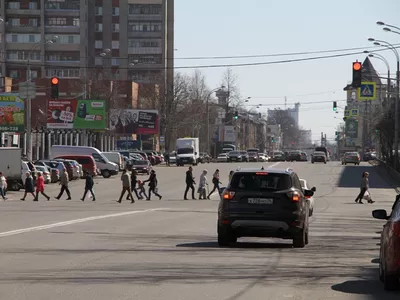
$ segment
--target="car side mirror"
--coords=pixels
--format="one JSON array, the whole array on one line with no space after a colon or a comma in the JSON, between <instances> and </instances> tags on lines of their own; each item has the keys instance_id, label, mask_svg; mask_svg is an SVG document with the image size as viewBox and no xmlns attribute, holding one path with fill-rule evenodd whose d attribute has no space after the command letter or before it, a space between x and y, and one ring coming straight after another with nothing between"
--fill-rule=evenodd
<instances>
[{"instance_id":1,"label":"car side mirror","mask_svg":"<svg viewBox=\"0 0 400 300\"><path fill-rule=\"evenodd\" d=\"M305 190L304 192L304 196L308 197L312 197L314 194L315 193L311 190Z\"/></svg>"},{"instance_id":2,"label":"car side mirror","mask_svg":"<svg viewBox=\"0 0 400 300\"><path fill-rule=\"evenodd\" d=\"M386 220L389 218L387 214L387 211L383 209L378 209L380 210L376 210L372 211L372 216L377 219Z\"/></svg>"},{"instance_id":3,"label":"car side mirror","mask_svg":"<svg viewBox=\"0 0 400 300\"><path fill-rule=\"evenodd\" d=\"M219 190L219 194L223 194L223 193L226 188L227 187L220 187Z\"/></svg>"},{"instance_id":4,"label":"car side mirror","mask_svg":"<svg viewBox=\"0 0 400 300\"><path fill-rule=\"evenodd\" d=\"M313 188L312 186L311 191L315 193L316 192L316 188L314 186Z\"/></svg>"},{"instance_id":5,"label":"car side mirror","mask_svg":"<svg viewBox=\"0 0 400 300\"><path fill-rule=\"evenodd\" d=\"M195 156L196 155L199 153L195 152Z\"/></svg>"}]
</instances>

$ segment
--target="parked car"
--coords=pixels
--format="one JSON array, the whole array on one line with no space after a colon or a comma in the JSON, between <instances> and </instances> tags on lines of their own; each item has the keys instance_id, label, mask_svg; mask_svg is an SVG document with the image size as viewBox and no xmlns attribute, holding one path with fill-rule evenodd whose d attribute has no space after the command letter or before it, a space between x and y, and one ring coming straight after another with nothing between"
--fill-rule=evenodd
<instances>
[{"instance_id":1,"label":"parked car","mask_svg":"<svg viewBox=\"0 0 400 300\"><path fill-rule=\"evenodd\" d=\"M398 195L395 202L392 207L392 211L389 215L386 210L381 209L372 211L372 214L374 218L387 221L386 222L381 233L380 244L379 267L379 279L383 282L385 290L396 290L400 288L400 263L399 265L400 257L400 250L399 252L400 244L400 196Z\"/></svg>"},{"instance_id":2,"label":"parked car","mask_svg":"<svg viewBox=\"0 0 400 300\"><path fill-rule=\"evenodd\" d=\"M200 161L200 163L210 163L211 159L210 155L208 154L203 152L203 154L201 151L199 159Z\"/></svg>"},{"instance_id":3,"label":"parked car","mask_svg":"<svg viewBox=\"0 0 400 300\"><path fill-rule=\"evenodd\" d=\"M301 152L301 161L308 161L308 157L307 153L303 152Z\"/></svg>"},{"instance_id":4,"label":"parked car","mask_svg":"<svg viewBox=\"0 0 400 300\"><path fill-rule=\"evenodd\" d=\"M326 164L327 162L327 158L325 152L319 151L314 151L311 157L311 163L314 164L316 162L322 162Z\"/></svg>"},{"instance_id":5,"label":"parked car","mask_svg":"<svg viewBox=\"0 0 400 300\"><path fill-rule=\"evenodd\" d=\"M226 153L222 153L220 154L219 154L217 158L217 162L228 162L228 154Z\"/></svg>"},{"instance_id":6,"label":"parked car","mask_svg":"<svg viewBox=\"0 0 400 300\"><path fill-rule=\"evenodd\" d=\"M242 162L242 160L241 153L238 151L230 151L228 154L228 162Z\"/></svg>"},{"instance_id":7,"label":"parked car","mask_svg":"<svg viewBox=\"0 0 400 300\"><path fill-rule=\"evenodd\" d=\"M266 162L267 161L267 157L266 154L262 153L258 153L259 161L262 162Z\"/></svg>"},{"instance_id":8,"label":"parked car","mask_svg":"<svg viewBox=\"0 0 400 300\"><path fill-rule=\"evenodd\" d=\"M258 162L258 153L256 152L248 152L249 161L252 162Z\"/></svg>"},{"instance_id":9,"label":"parked car","mask_svg":"<svg viewBox=\"0 0 400 300\"><path fill-rule=\"evenodd\" d=\"M242 158L242 162L248 162L249 160L249 156L247 152L248 151L240 151L241 156Z\"/></svg>"},{"instance_id":10,"label":"parked car","mask_svg":"<svg viewBox=\"0 0 400 300\"><path fill-rule=\"evenodd\" d=\"M149 161L147 160L137 160L139 161L134 161L131 167L131 170L135 170L138 174L145 174L149 175L151 170L152 170L152 167Z\"/></svg>"},{"instance_id":11,"label":"parked car","mask_svg":"<svg viewBox=\"0 0 400 300\"><path fill-rule=\"evenodd\" d=\"M174 151L170 153L169 159L169 163L172 164L176 164L176 152Z\"/></svg>"},{"instance_id":12,"label":"parked car","mask_svg":"<svg viewBox=\"0 0 400 300\"><path fill-rule=\"evenodd\" d=\"M82 167L83 170L86 171L93 176L101 175L101 170L99 175L98 170L96 164L96 163L93 157L89 155L64 155L57 157L57 158L77 161Z\"/></svg>"},{"instance_id":13,"label":"parked car","mask_svg":"<svg viewBox=\"0 0 400 300\"><path fill-rule=\"evenodd\" d=\"M51 175L49 167L45 166L35 166L37 171L42 172L42 175L44 179L45 184L47 184L51 183Z\"/></svg>"},{"instance_id":14,"label":"parked car","mask_svg":"<svg viewBox=\"0 0 400 300\"><path fill-rule=\"evenodd\" d=\"M56 172L52 172L52 176L53 182L57 182L62 174L65 167L65 166L62 162L58 161L50 160L38 160L40 161L36 161L35 164L37 166L47 166L51 168L51 170L57 170ZM53 181L55 180L56 177L57 179L57 181ZM54 173L56 174L53 174Z\"/></svg>"}]
</instances>

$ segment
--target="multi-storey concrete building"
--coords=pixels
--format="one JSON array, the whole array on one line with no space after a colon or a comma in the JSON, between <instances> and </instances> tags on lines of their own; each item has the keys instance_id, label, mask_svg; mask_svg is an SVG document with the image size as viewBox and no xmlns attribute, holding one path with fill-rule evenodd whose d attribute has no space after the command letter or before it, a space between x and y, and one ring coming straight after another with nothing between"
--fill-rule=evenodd
<instances>
[{"instance_id":1,"label":"multi-storey concrete building","mask_svg":"<svg viewBox=\"0 0 400 300\"><path fill-rule=\"evenodd\" d=\"M37 96L32 102L32 115L31 122L33 128L45 126L46 118L43 114L49 95L50 77L56 76L60 78L60 97L90 97L92 94L86 93L88 82L93 80L120 81L129 91L131 80L142 85L155 86L165 94L172 90L173 84L174 32L174 0L16 0L12 1L0 1L0 49L1 59L0 70L1 76L13 77L13 91L17 91L18 83L27 80L27 65L31 66L30 79L37 84ZM126 92L125 98L133 97Z\"/></svg>"}]
</instances>

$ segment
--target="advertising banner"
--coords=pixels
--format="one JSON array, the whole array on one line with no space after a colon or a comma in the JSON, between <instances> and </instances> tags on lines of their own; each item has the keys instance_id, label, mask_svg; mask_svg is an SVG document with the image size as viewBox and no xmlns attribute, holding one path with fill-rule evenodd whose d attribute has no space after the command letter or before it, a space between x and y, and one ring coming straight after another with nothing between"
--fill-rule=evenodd
<instances>
[{"instance_id":1,"label":"advertising banner","mask_svg":"<svg viewBox=\"0 0 400 300\"><path fill-rule=\"evenodd\" d=\"M158 134L159 128L159 116L157 110L128 109L111 109L110 114L110 129L119 134L136 134L151 135Z\"/></svg>"},{"instance_id":2,"label":"advertising banner","mask_svg":"<svg viewBox=\"0 0 400 300\"><path fill-rule=\"evenodd\" d=\"M235 127L233 126L226 126L225 124L224 129L223 137L224 135L223 141L228 142L235 142L236 140L236 134Z\"/></svg>"},{"instance_id":3,"label":"advertising banner","mask_svg":"<svg viewBox=\"0 0 400 300\"><path fill-rule=\"evenodd\" d=\"M346 137L351 138L357 138L358 136L358 121L355 119L347 119L345 125L345 131Z\"/></svg>"},{"instance_id":4,"label":"advertising banner","mask_svg":"<svg viewBox=\"0 0 400 300\"><path fill-rule=\"evenodd\" d=\"M105 100L78 100L74 99L66 100L49 100L47 110L47 128L52 129L91 129L102 130L106 128L106 121Z\"/></svg>"},{"instance_id":5,"label":"advertising banner","mask_svg":"<svg viewBox=\"0 0 400 300\"><path fill-rule=\"evenodd\" d=\"M0 132L23 132L25 128L24 123L25 123L24 101L16 94L10 94L0 94Z\"/></svg>"}]
</instances>

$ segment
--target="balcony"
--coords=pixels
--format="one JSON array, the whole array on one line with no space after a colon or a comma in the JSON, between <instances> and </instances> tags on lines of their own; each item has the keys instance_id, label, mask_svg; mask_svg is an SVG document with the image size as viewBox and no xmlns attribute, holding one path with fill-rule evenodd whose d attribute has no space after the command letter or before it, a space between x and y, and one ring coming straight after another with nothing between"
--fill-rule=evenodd
<instances>
[{"instance_id":1,"label":"balcony","mask_svg":"<svg viewBox=\"0 0 400 300\"><path fill-rule=\"evenodd\" d=\"M40 10L38 9L6 9L6 15L9 16L40 16Z\"/></svg>"},{"instance_id":2,"label":"balcony","mask_svg":"<svg viewBox=\"0 0 400 300\"><path fill-rule=\"evenodd\" d=\"M79 17L80 15L80 10L66 9L46 9L45 12L45 16L48 17L55 17L59 16L66 17Z\"/></svg>"},{"instance_id":3,"label":"balcony","mask_svg":"<svg viewBox=\"0 0 400 300\"><path fill-rule=\"evenodd\" d=\"M80 34L80 27L78 26L62 26L46 25L45 28L47 34L54 34L71 33Z\"/></svg>"},{"instance_id":4,"label":"balcony","mask_svg":"<svg viewBox=\"0 0 400 300\"><path fill-rule=\"evenodd\" d=\"M61 60L57 61L53 60L46 60L46 66L53 67L53 66L56 67L80 67L80 61L69 61Z\"/></svg>"},{"instance_id":5,"label":"balcony","mask_svg":"<svg viewBox=\"0 0 400 300\"><path fill-rule=\"evenodd\" d=\"M41 31L41 27L39 26L19 25L7 25L6 28L7 33L40 33Z\"/></svg>"},{"instance_id":6,"label":"balcony","mask_svg":"<svg viewBox=\"0 0 400 300\"><path fill-rule=\"evenodd\" d=\"M163 35L161 31L156 32L148 31L143 32L139 31L129 31L128 34L128 38L163 38Z\"/></svg>"},{"instance_id":7,"label":"balcony","mask_svg":"<svg viewBox=\"0 0 400 300\"><path fill-rule=\"evenodd\" d=\"M46 45L46 50L49 51L80 51L81 45L82 44L70 44L52 43L54 44L50 44ZM83 45L82 46L83 48Z\"/></svg>"},{"instance_id":8,"label":"balcony","mask_svg":"<svg viewBox=\"0 0 400 300\"><path fill-rule=\"evenodd\" d=\"M162 19L162 15L154 15L136 14L129 14L128 17L128 22L131 21L161 21Z\"/></svg>"},{"instance_id":9,"label":"balcony","mask_svg":"<svg viewBox=\"0 0 400 300\"><path fill-rule=\"evenodd\" d=\"M129 47L128 50L128 54L139 55L143 54L144 55L149 55L156 54L161 55L162 53L163 52L161 47Z\"/></svg>"}]
</instances>

